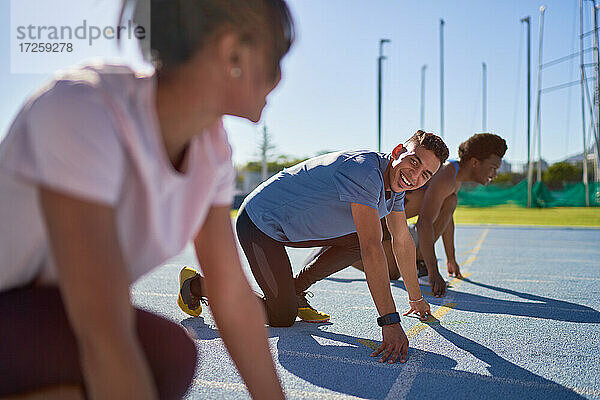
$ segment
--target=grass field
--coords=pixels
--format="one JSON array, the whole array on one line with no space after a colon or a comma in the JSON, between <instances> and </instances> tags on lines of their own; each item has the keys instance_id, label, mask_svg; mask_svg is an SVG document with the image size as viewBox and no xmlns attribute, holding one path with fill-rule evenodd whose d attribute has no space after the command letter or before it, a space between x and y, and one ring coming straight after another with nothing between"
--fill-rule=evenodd
<instances>
[{"instance_id":1,"label":"grass field","mask_svg":"<svg viewBox=\"0 0 600 400\"><path fill-rule=\"evenodd\" d=\"M534 225L557 226L577 226L600 227L600 208L594 207L587 208L565 207L560 208L532 209L522 208L514 206L501 206L485 208L461 207L459 206L455 212L455 223L460 224L489 224L512 225Z\"/></svg>"},{"instance_id":2,"label":"grass field","mask_svg":"<svg viewBox=\"0 0 600 400\"><path fill-rule=\"evenodd\" d=\"M562 208L530 209L513 206L502 206L483 208L467 207L459 206L455 212L454 219L456 224L496 224L500 225L549 226L596 227L600 227L600 208L594 207L586 208L566 207ZM231 214L233 219L237 214L237 210L232 210Z\"/></svg>"}]
</instances>

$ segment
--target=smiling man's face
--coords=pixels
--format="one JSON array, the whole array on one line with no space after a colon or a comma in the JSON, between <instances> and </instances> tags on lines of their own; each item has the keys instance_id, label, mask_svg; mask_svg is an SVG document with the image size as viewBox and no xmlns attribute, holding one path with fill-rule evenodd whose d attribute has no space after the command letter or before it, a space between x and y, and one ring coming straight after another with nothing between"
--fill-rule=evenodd
<instances>
[{"instance_id":1,"label":"smiling man's face","mask_svg":"<svg viewBox=\"0 0 600 400\"><path fill-rule=\"evenodd\" d=\"M394 192L399 192L409 190L415 190L424 185L440 167L440 161L433 152L420 145L411 150L405 151L392 160L388 173L389 188Z\"/></svg>"}]
</instances>

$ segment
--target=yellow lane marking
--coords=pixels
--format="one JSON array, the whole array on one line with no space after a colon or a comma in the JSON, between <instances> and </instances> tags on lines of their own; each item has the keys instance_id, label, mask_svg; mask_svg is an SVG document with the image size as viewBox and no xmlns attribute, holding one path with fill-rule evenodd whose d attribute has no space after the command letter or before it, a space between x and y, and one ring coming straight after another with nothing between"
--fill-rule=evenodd
<instances>
[{"instance_id":1,"label":"yellow lane marking","mask_svg":"<svg viewBox=\"0 0 600 400\"><path fill-rule=\"evenodd\" d=\"M477 258L477 256L476 255L472 255L463 262L461 266L463 267L468 265L475 261Z\"/></svg>"},{"instance_id":2,"label":"yellow lane marking","mask_svg":"<svg viewBox=\"0 0 600 400\"><path fill-rule=\"evenodd\" d=\"M411 340L413 339L430 325L439 323L439 320L449 312L452 308L456 307L457 303L446 303L435 311L426 321L420 322L407 331L406 334L408 339ZM358 342L371 349L376 350L379 348L380 344L376 342L366 339L357 339L357 343Z\"/></svg>"},{"instance_id":3,"label":"yellow lane marking","mask_svg":"<svg viewBox=\"0 0 600 400\"><path fill-rule=\"evenodd\" d=\"M433 324L439 324L439 320L452 309L456 307L457 303L447 303L440 307L425 321L420 322L406 332L407 338L411 340L428 327ZM477 259L477 255L483 243L489 232L489 228L487 228L481 235L474 248L466 253L473 253L461 266L469 265ZM375 351L381 345L367 339L357 339L358 342ZM460 278L454 278L448 282L448 286L454 285L459 283L463 280ZM463 273L463 278L469 277L472 273ZM427 293L425 294L432 295L432 293Z\"/></svg>"},{"instance_id":4,"label":"yellow lane marking","mask_svg":"<svg viewBox=\"0 0 600 400\"><path fill-rule=\"evenodd\" d=\"M489 228L486 228L486 229L482 234L473 250L473 251L478 252L482 244L489 232Z\"/></svg>"},{"instance_id":5,"label":"yellow lane marking","mask_svg":"<svg viewBox=\"0 0 600 400\"><path fill-rule=\"evenodd\" d=\"M463 281L462 280L461 278L454 278L448 282L447 285L447 286L451 286L458 283L459 282ZM463 278L467 278L473 274L471 273L464 273L462 274Z\"/></svg>"},{"instance_id":6,"label":"yellow lane marking","mask_svg":"<svg viewBox=\"0 0 600 400\"><path fill-rule=\"evenodd\" d=\"M358 338L357 341L362 344L369 348L374 349L372 350L377 350L379 346L380 345L376 343L367 339L362 339Z\"/></svg>"},{"instance_id":7,"label":"yellow lane marking","mask_svg":"<svg viewBox=\"0 0 600 400\"><path fill-rule=\"evenodd\" d=\"M462 278L454 278L447 283L447 287L450 287L455 288L461 281L462 283L463 278L467 278L473 274L471 273L462 273ZM432 292L430 291L422 291L422 293L427 295L430 296L434 296Z\"/></svg>"},{"instance_id":8,"label":"yellow lane marking","mask_svg":"<svg viewBox=\"0 0 600 400\"><path fill-rule=\"evenodd\" d=\"M489 228L488 228L484 230L474 248L469 251L469 252L473 253L463 264L463 266L471 263L476 260L477 256L478 253L483 243L489 232Z\"/></svg>"},{"instance_id":9,"label":"yellow lane marking","mask_svg":"<svg viewBox=\"0 0 600 400\"><path fill-rule=\"evenodd\" d=\"M489 228L487 228L482 234L482 235L479 239L474 248L464 252L458 254L463 255L479 251L480 247L483 242L489 231Z\"/></svg>"},{"instance_id":10,"label":"yellow lane marking","mask_svg":"<svg viewBox=\"0 0 600 400\"><path fill-rule=\"evenodd\" d=\"M487 228L482 234L482 236L480 237L475 245L475 247L467 251L458 254L462 255L465 255L471 253L477 253L479 250L489 231L489 228Z\"/></svg>"},{"instance_id":11,"label":"yellow lane marking","mask_svg":"<svg viewBox=\"0 0 600 400\"><path fill-rule=\"evenodd\" d=\"M486 228L482 233L478 240L473 249L472 249L465 253L474 253L466 259L461 265L461 267L467 266L473 263L477 259L477 255L483 243L489 232L489 228ZM459 278L455 278L448 282L446 286L451 286L461 280ZM470 273L462 273L463 277L465 278L471 275ZM433 294L429 291L423 293L429 296L433 296Z\"/></svg>"},{"instance_id":12,"label":"yellow lane marking","mask_svg":"<svg viewBox=\"0 0 600 400\"><path fill-rule=\"evenodd\" d=\"M410 340L417 336L421 332L426 329L430 323L440 322L438 321L453 308L456 307L457 303L446 303L435 311L426 321L420 322L407 331L406 334L409 340Z\"/></svg>"},{"instance_id":13,"label":"yellow lane marking","mask_svg":"<svg viewBox=\"0 0 600 400\"><path fill-rule=\"evenodd\" d=\"M462 264L463 267L468 265L472 263L477 259L477 255L481 247L489 232L489 227L482 232L482 233L479 239L473 249L470 250L466 253L474 253L466 259ZM450 285L455 282L457 278L456 278L447 284ZM467 277L471 274L463 274L463 277Z\"/></svg>"}]
</instances>

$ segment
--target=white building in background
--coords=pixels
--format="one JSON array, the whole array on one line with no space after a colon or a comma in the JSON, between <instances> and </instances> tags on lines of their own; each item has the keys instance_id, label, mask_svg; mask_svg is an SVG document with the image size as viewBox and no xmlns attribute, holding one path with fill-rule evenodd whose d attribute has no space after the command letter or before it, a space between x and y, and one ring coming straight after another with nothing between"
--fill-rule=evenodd
<instances>
[{"instance_id":1,"label":"white building in background","mask_svg":"<svg viewBox=\"0 0 600 400\"><path fill-rule=\"evenodd\" d=\"M497 172L498 174L503 173L508 173L512 172L512 164L507 161L503 159L501 163L501 165Z\"/></svg>"},{"instance_id":2,"label":"white building in background","mask_svg":"<svg viewBox=\"0 0 600 400\"><path fill-rule=\"evenodd\" d=\"M236 193L243 194L248 194L263 182L262 171L253 171L237 170L236 189ZM268 180L273 174L271 173L266 176Z\"/></svg>"},{"instance_id":3,"label":"white building in background","mask_svg":"<svg viewBox=\"0 0 600 400\"><path fill-rule=\"evenodd\" d=\"M498 171L498 173L510 172L520 174L526 174L528 169L528 165L526 161L524 162L514 162L512 163L506 162L506 167L504 159L500 168ZM542 172L548 169L549 163L542 159L541 166ZM537 159L532 162L533 166L534 174L535 176L538 161Z\"/></svg>"},{"instance_id":4,"label":"white building in background","mask_svg":"<svg viewBox=\"0 0 600 400\"><path fill-rule=\"evenodd\" d=\"M236 184L234 196L234 201L232 206L235 210L240 206L244 198L253 190L263 182L262 175L262 171L248 171L236 169ZM270 178L273 174L270 174L266 179Z\"/></svg>"}]
</instances>

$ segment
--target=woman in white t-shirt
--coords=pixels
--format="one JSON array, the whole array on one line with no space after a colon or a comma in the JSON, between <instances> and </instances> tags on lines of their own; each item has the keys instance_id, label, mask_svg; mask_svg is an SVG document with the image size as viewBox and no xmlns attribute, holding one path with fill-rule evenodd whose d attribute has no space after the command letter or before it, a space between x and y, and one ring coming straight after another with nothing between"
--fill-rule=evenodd
<instances>
[{"instance_id":1,"label":"woman in white t-shirt","mask_svg":"<svg viewBox=\"0 0 600 400\"><path fill-rule=\"evenodd\" d=\"M118 65L96 64L61 72L45 87L35 93L23 107L0 146L0 351L0 396L29 393L49 398L84 393L92 398L178 398L184 394L193 376L196 362L195 346L181 327L151 313L135 309L129 300L129 284L180 251L192 239L204 272L213 314L223 339L253 398L283 398L282 392L269 351L261 309L242 271L229 215L234 176L229 143L221 122L222 115L234 115L258 122L267 96L280 79L279 63L292 43L293 25L285 0L151 0L151 48L157 64L156 72L146 75Z\"/></svg>"}]
</instances>

